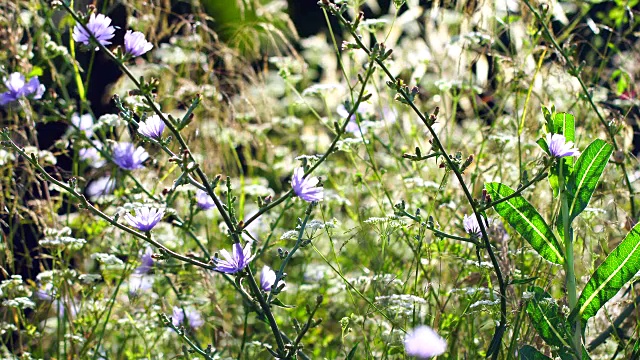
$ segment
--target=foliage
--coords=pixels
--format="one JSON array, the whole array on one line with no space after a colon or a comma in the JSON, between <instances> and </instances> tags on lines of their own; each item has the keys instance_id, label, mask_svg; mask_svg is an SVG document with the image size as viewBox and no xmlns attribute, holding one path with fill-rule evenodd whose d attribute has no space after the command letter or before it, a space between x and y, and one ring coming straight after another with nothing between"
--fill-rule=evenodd
<instances>
[{"instance_id":1,"label":"foliage","mask_svg":"<svg viewBox=\"0 0 640 360\"><path fill-rule=\"evenodd\" d=\"M156 359L163 358L242 359L399 359L416 357L446 359L628 359L638 355L637 286L640 263L635 130L638 114L636 17L624 2L433 2L433 6L417 1L321 1L308 10L319 13L327 31L299 40L283 0L99 2L97 8L76 0L0 3L0 72L5 82L0 88L0 228L0 353L2 358ZM594 48L605 34L616 39L585 55L585 28L593 32Z\"/></svg>"}]
</instances>

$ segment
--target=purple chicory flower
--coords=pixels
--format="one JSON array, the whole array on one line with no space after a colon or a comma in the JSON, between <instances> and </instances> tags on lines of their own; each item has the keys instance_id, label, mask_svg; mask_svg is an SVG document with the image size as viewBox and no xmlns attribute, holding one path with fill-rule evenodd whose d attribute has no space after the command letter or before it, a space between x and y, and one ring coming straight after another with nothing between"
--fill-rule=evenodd
<instances>
[{"instance_id":1,"label":"purple chicory flower","mask_svg":"<svg viewBox=\"0 0 640 360\"><path fill-rule=\"evenodd\" d=\"M136 228L141 231L147 232L151 230L161 220L164 215L164 209L153 208L147 207L142 207L137 209L136 210L136 216L132 215L129 213L125 214L125 218L131 226Z\"/></svg>"},{"instance_id":2,"label":"purple chicory flower","mask_svg":"<svg viewBox=\"0 0 640 360\"><path fill-rule=\"evenodd\" d=\"M20 98L32 95L32 99L40 99L44 93L45 89L44 85L40 84L38 77L34 75L27 83L24 76L17 72L10 74L8 78L5 78L4 83L7 88L6 92L0 94L0 106L4 106L12 102L16 101Z\"/></svg>"},{"instance_id":3,"label":"purple chicory flower","mask_svg":"<svg viewBox=\"0 0 640 360\"><path fill-rule=\"evenodd\" d=\"M196 192L196 200L198 207L202 210L208 210L214 207L216 205L215 204L212 198L210 197L206 191L199 189Z\"/></svg>"},{"instance_id":4,"label":"purple chicory flower","mask_svg":"<svg viewBox=\"0 0 640 360\"><path fill-rule=\"evenodd\" d=\"M465 230L468 234L473 236L480 237L481 235L481 230L475 214L473 214L469 216L468 215L464 215L463 221L463 225Z\"/></svg>"},{"instance_id":5,"label":"purple chicory flower","mask_svg":"<svg viewBox=\"0 0 640 360\"><path fill-rule=\"evenodd\" d=\"M87 137L91 137L93 134L93 130L94 120L91 114L85 114L80 116L76 113L74 113L71 118L72 124L81 131L83 131Z\"/></svg>"},{"instance_id":6,"label":"purple chicory flower","mask_svg":"<svg viewBox=\"0 0 640 360\"><path fill-rule=\"evenodd\" d=\"M192 308L188 307L184 310L181 307L175 306L173 308L172 320L172 324L177 327L183 324L185 317L185 311L188 324L194 330L199 328L204 324L204 320L201 314L196 310Z\"/></svg>"},{"instance_id":7,"label":"purple chicory flower","mask_svg":"<svg viewBox=\"0 0 640 360\"><path fill-rule=\"evenodd\" d=\"M304 169L301 167L299 167L294 170L294 172L291 183L294 191L297 196L308 202L319 201L323 199L323 187L315 187L319 182L318 178L315 177L311 178L312 177L303 178L304 174Z\"/></svg>"},{"instance_id":8,"label":"purple chicory flower","mask_svg":"<svg viewBox=\"0 0 640 360\"><path fill-rule=\"evenodd\" d=\"M150 42L146 41L144 34L140 32L132 32L132 30L128 30L124 37L124 41L125 53L133 57L140 56L151 50L153 46Z\"/></svg>"},{"instance_id":9,"label":"purple chicory flower","mask_svg":"<svg viewBox=\"0 0 640 360\"><path fill-rule=\"evenodd\" d=\"M411 356L415 356L421 359L426 359L443 354L446 350L447 345L444 339L437 334L432 328L423 325L418 327L407 333L404 341L406 353Z\"/></svg>"},{"instance_id":10,"label":"purple chicory flower","mask_svg":"<svg viewBox=\"0 0 640 360\"><path fill-rule=\"evenodd\" d=\"M269 266L265 265L264 265L261 272L260 279L260 283L262 290L267 291L271 291L271 290L275 283L276 279L276 274Z\"/></svg>"},{"instance_id":11,"label":"purple chicory flower","mask_svg":"<svg viewBox=\"0 0 640 360\"><path fill-rule=\"evenodd\" d=\"M138 132L143 135L150 138L159 139L161 136L165 128L165 124L162 120L158 115L154 115L149 117L143 122L139 122Z\"/></svg>"},{"instance_id":12,"label":"purple chicory flower","mask_svg":"<svg viewBox=\"0 0 640 360\"><path fill-rule=\"evenodd\" d=\"M140 146L136 148L134 144L126 142L122 142L116 144L113 149L113 161L121 168L127 170L132 170L139 169L144 167L143 163L150 155Z\"/></svg>"},{"instance_id":13,"label":"purple chicory flower","mask_svg":"<svg viewBox=\"0 0 640 360\"><path fill-rule=\"evenodd\" d=\"M115 178L108 176L103 177L99 178L94 181L87 186L86 191L87 196L92 200L105 195L112 193L115 188L116 183Z\"/></svg>"},{"instance_id":14,"label":"purple chicory flower","mask_svg":"<svg viewBox=\"0 0 640 360\"><path fill-rule=\"evenodd\" d=\"M104 46L110 45L111 44L110 40L114 37L115 27L110 25L112 20L108 17L102 14L96 15L94 12L90 17L86 25L87 30L81 24L76 24L73 30L73 39L77 42L89 46L91 39L90 33L96 38L98 42ZM99 46L94 49L99 51Z\"/></svg>"},{"instance_id":15,"label":"purple chicory flower","mask_svg":"<svg viewBox=\"0 0 640 360\"><path fill-rule=\"evenodd\" d=\"M129 296L136 296L143 292L145 292L152 289L154 281L155 281L155 277L151 275L142 274L138 273L134 273L129 276L128 284L129 292Z\"/></svg>"},{"instance_id":16,"label":"purple chicory flower","mask_svg":"<svg viewBox=\"0 0 640 360\"><path fill-rule=\"evenodd\" d=\"M565 136L561 134L553 134L549 133L546 135L546 139L550 154L556 158L560 158L570 156L575 156L579 155L579 150L573 147L575 143L571 142L566 142Z\"/></svg>"},{"instance_id":17,"label":"purple chicory flower","mask_svg":"<svg viewBox=\"0 0 640 360\"><path fill-rule=\"evenodd\" d=\"M244 248L238 243L234 243L231 255L226 249L221 250L220 253L222 255L223 259L217 257L214 259L215 265L215 270L229 274L234 274L244 269L254 257L251 253L251 242L247 242Z\"/></svg>"},{"instance_id":18,"label":"purple chicory flower","mask_svg":"<svg viewBox=\"0 0 640 360\"><path fill-rule=\"evenodd\" d=\"M154 263L152 256L153 254L153 250L149 247L145 248L145 252L141 255L140 259L141 265L137 267L134 271L134 273L139 274L144 274L148 273L151 269Z\"/></svg>"}]
</instances>

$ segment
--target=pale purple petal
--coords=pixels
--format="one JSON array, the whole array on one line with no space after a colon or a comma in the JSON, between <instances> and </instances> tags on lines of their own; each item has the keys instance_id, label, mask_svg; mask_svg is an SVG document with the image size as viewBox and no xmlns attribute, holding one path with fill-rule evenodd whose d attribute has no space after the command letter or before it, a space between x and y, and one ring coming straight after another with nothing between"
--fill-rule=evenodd
<instances>
[{"instance_id":1,"label":"pale purple petal","mask_svg":"<svg viewBox=\"0 0 640 360\"><path fill-rule=\"evenodd\" d=\"M214 207L216 205L215 204L213 200L208 194L208 193L202 190L198 189L196 193L196 201L199 208L203 210L208 210Z\"/></svg>"},{"instance_id":2,"label":"pale purple petal","mask_svg":"<svg viewBox=\"0 0 640 360\"><path fill-rule=\"evenodd\" d=\"M204 325L204 320L202 317L201 313L190 307L186 307L186 318L189 326L194 329L197 329ZM172 324L176 327L183 325L185 318L185 310L178 306L174 306L172 316Z\"/></svg>"},{"instance_id":3,"label":"pale purple petal","mask_svg":"<svg viewBox=\"0 0 640 360\"><path fill-rule=\"evenodd\" d=\"M159 139L161 136L165 128L165 124L162 120L158 115L154 115L147 118L146 121L139 123L138 132L141 134L150 138Z\"/></svg>"},{"instance_id":4,"label":"pale purple petal","mask_svg":"<svg viewBox=\"0 0 640 360\"><path fill-rule=\"evenodd\" d=\"M6 92L0 94L0 106L4 106L21 98L29 96L34 99L40 99L44 93L45 90L44 85L41 85L37 76L32 77L27 83L24 76L21 73L15 72L5 79L4 83L7 88Z\"/></svg>"},{"instance_id":5,"label":"pale purple petal","mask_svg":"<svg viewBox=\"0 0 640 360\"><path fill-rule=\"evenodd\" d=\"M103 14L96 15L94 12L90 17L85 27L90 31L85 30L85 28L79 24L75 25L72 36L73 36L74 41L86 45L90 45L91 38L90 34L93 34L97 41L104 46L110 45L111 44L110 40L114 37L115 29L111 24L111 19ZM97 51L100 47L95 47Z\"/></svg>"},{"instance_id":6,"label":"pale purple petal","mask_svg":"<svg viewBox=\"0 0 640 360\"><path fill-rule=\"evenodd\" d=\"M125 33L124 39L125 53L135 57L140 56L149 51L153 48L152 44L146 40L144 34L140 32L133 32L129 30Z\"/></svg>"},{"instance_id":7,"label":"pale purple petal","mask_svg":"<svg viewBox=\"0 0 640 360\"><path fill-rule=\"evenodd\" d=\"M133 227L137 228L138 230L146 232L152 230L156 225L162 218L164 214L164 209L151 208L147 207L137 208L135 216L128 213L125 214L125 220Z\"/></svg>"},{"instance_id":8,"label":"pale purple petal","mask_svg":"<svg viewBox=\"0 0 640 360\"><path fill-rule=\"evenodd\" d=\"M260 279L260 283L262 290L267 291L271 291L272 287L275 283L276 278L276 274L269 266L265 265L264 265L261 272Z\"/></svg>"},{"instance_id":9,"label":"pale purple petal","mask_svg":"<svg viewBox=\"0 0 640 360\"><path fill-rule=\"evenodd\" d=\"M227 250L221 250L220 253L224 259L217 257L214 260L215 264L215 269L220 272L231 274L241 271L247 266L254 257L251 253L251 243L247 243L244 248L238 243L234 243L231 255Z\"/></svg>"},{"instance_id":10,"label":"pale purple petal","mask_svg":"<svg viewBox=\"0 0 640 360\"><path fill-rule=\"evenodd\" d=\"M546 135L546 139L550 154L556 158L560 158L570 156L575 156L579 155L579 150L576 148L574 148L574 142L566 142L565 136L561 134L553 134L549 133Z\"/></svg>"},{"instance_id":11,"label":"pale purple petal","mask_svg":"<svg viewBox=\"0 0 640 360\"><path fill-rule=\"evenodd\" d=\"M300 167L295 169L292 179L292 187L296 195L304 200L308 202L319 201L323 199L323 187L315 187L319 182L317 178L304 178L304 169Z\"/></svg>"},{"instance_id":12,"label":"pale purple petal","mask_svg":"<svg viewBox=\"0 0 640 360\"><path fill-rule=\"evenodd\" d=\"M470 235L480 237L481 235L481 231L480 226L475 215L473 214L469 216L468 215L464 215L463 224L465 231Z\"/></svg>"},{"instance_id":13,"label":"pale purple petal","mask_svg":"<svg viewBox=\"0 0 640 360\"><path fill-rule=\"evenodd\" d=\"M421 359L426 359L443 354L446 350L447 345L444 339L437 334L434 330L427 326L419 326L411 331L407 334L404 341L406 353L411 356L415 356Z\"/></svg>"},{"instance_id":14,"label":"pale purple petal","mask_svg":"<svg viewBox=\"0 0 640 360\"><path fill-rule=\"evenodd\" d=\"M149 156L147 152L141 147L135 147L133 143L123 142L122 143L118 143L114 146L113 151L112 157L114 162L121 168L127 170L135 170L144 167L143 163Z\"/></svg>"}]
</instances>

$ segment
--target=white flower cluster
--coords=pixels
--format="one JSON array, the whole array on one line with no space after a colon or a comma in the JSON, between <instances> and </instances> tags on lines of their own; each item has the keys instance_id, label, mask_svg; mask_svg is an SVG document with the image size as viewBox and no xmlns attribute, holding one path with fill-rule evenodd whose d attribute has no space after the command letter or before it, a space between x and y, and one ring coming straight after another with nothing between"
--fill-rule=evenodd
<instances>
[{"instance_id":1,"label":"white flower cluster","mask_svg":"<svg viewBox=\"0 0 640 360\"><path fill-rule=\"evenodd\" d=\"M71 237L71 228L65 227L59 230L53 229L45 229L44 233L46 237L38 242L42 247L47 248L61 250L65 250L65 249L73 251L78 250L86 244L86 240L78 238Z\"/></svg>"}]
</instances>

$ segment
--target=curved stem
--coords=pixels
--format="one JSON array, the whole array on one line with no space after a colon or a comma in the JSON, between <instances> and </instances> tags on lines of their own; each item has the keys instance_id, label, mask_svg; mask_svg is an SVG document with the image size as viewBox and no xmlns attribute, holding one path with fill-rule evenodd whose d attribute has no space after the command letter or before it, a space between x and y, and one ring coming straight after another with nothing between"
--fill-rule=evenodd
<instances>
[{"instance_id":1,"label":"curved stem","mask_svg":"<svg viewBox=\"0 0 640 360\"><path fill-rule=\"evenodd\" d=\"M397 87L397 91L406 104L410 106L427 128L432 137L434 146L438 152L442 153L447 164L454 173L477 220L480 227L483 242L494 269L498 283L500 292L500 322L495 331L488 353L494 360L498 358L499 352L499 348L507 323L506 286L497 258L491 247L484 221L480 212L468 188L465 183L461 172L456 163L449 157L447 152L434 129L431 125L435 119L435 113L430 120L419 110L410 96L403 87ZM359 48L372 58L391 81L393 84L397 84L398 80L389 70L384 63L379 57L373 55L371 51L362 41L360 36L353 27L351 22L345 18L339 11L332 11L337 18L344 24L352 36Z\"/></svg>"}]
</instances>

